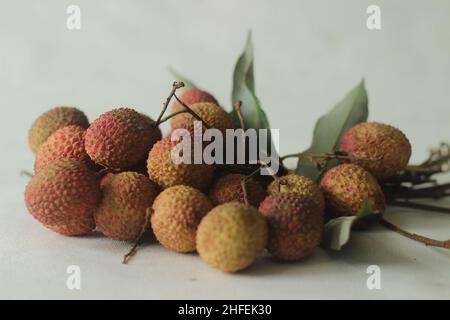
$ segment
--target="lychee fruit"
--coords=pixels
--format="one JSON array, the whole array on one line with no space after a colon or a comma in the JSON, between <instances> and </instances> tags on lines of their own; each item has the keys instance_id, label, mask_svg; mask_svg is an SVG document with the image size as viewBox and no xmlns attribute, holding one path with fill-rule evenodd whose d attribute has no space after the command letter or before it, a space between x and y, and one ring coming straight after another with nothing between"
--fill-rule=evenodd
<instances>
[{"instance_id":1,"label":"lychee fruit","mask_svg":"<svg viewBox=\"0 0 450 320\"><path fill-rule=\"evenodd\" d=\"M59 233L66 235L80 235L88 233L95 228L93 213L99 202L101 197L99 183L94 173L88 169L85 163L79 160L66 158L51 162L35 175L31 179L26 188L25 195L25 202L30 214L48 228Z\"/></svg>"},{"instance_id":2,"label":"lychee fruit","mask_svg":"<svg viewBox=\"0 0 450 320\"><path fill-rule=\"evenodd\" d=\"M72 125L76 125L86 129L89 125L89 121L83 112L73 107L55 107L44 113L36 119L29 130L28 139L31 150L36 154L41 145L47 140L47 138L57 130L65 126Z\"/></svg>"},{"instance_id":3,"label":"lychee fruit","mask_svg":"<svg viewBox=\"0 0 450 320\"><path fill-rule=\"evenodd\" d=\"M154 233L158 241L165 247L171 250L182 253L195 251L196 247L195 241L198 226L202 218L212 209L212 205L208 198L203 193L196 189L185 185L178 185L166 189L158 195L153 204L153 212L151 218L151 225Z\"/></svg>"},{"instance_id":4,"label":"lychee fruit","mask_svg":"<svg viewBox=\"0 0 450 320\"><path fill-rule=\"evenodd\" d=\"M244 193L242 182L245 178L245 182L246 187L248 204L258 207L260 203L265 197L265 192L261 184L256 181L252 178L247 179L245 175L229 173L231 174L226 174L216 179L213 184L208 195L214 205L219 205L228 202L237 201L245 204Z\"/></svg>"},{"instance_id":5,"label":"lychee fruit","mask_svg":"<svg viewBox=\"0 0 450 320\"><path fill-rule=\"evenodd\" d=\"M247 205L237 202L230 202L218 206L211 210L202 220L198 228L196 242L197 250L201 258L211 266L225 272L235 272L243 269L251 265L254 261L262 252L267 242L267 224L263 216L253 206Z\"/></svg>"},{"instance_id":6,"label":"lychee fruit","mask_svg":"<svg viewBox=\"0 0 450 320\"><path fill-rule=\"evenodd\" d=\"M398 129L392 126L375 122L365 122L354 126L347 131L343 137L340 149L346 152L353 158L360 158L361 160L352 161L370 172L378 179L385 179L396 175L401 171L405 169L408 164L411 154L411 146L406 136Z\"/></svg>"},{"instance_id":7,"label":"lychee fruit","mask_svg":"<svg viewBox=\"0 0 450 320\"><path fill-rule=\"evenodd\" d=\"M320 185L326 199L327 213L333 217L356 215L363 207L367 203L373 212L381 215L385 208L385 202L384 195L376 179L367 171L358 165L354 164L343 164L334 167L326 172L321 181Z\"/></svg>"},{"instance_id":8,"label":"lychee fruit","mask_svg":"<svg viewBox=\"0 0 450 320\"><path fill-rule=\"evenodd\" d=\"M209 102L211 103L218 104L217 100L210 94L207 92L197 88L189 88L183 92L179 95L179 99L185 103L186 105L190 106L196 103L203 102ZM172 112L176 112L184 109L184 106L176 100L175 100L172 106Z\"/></svg>"},{"instance_id":9,"label":"lychee fruit","mask_svg":"<svg viewBox=\"0 0 450 320\"><path fill-rule=\"evenodd\" d=\"M180 142L172 141L170 135L157 142L151 150L148 157L147 166L149 176L153 181L157 183L159 187L163 189L177 185L188 185L201 190L205 190L210 184L213 178L214 166L206 164L202 160L200 164L194 164L194 143L187 147L191 150L191 163L175 163L172 157L172 151L176 149L178 144L187 143L183 141Z\"/></svg>"},{"instance_id":10,"label":"lychee fruit","mask_svg":"<svg viewBox=\"0 0 450 320\"><path fill-rule=\"evenodd\" d=\"M64 158L69 158L78 159L84 162L89 166L93 166L93 165L89 157L85 151L84 142L84 136L87 129L74 125L69 125L55 131L40 147L36 157L34 169L36 173L48 164L53 161Z\"/></svg>"},{"instance_id":11,"label":"lychee fruit","mask_svg":"<svg viewBox=\"0 0 450 320\"><path fill-rule=\"evenodd\" d=\"M85 137L85 147L87 153L93 161L106 167L117 169L123 169L133 166L146 159L147 154L155 142L161 138L161 133L159 129L150 118L132 109L126 108L119 108L105 113L95 120L87 130Z\"/></svg>"},{"instance_id":12,"label":"lychee fruit","mask_svg":"<svg viewBox=\"0 0 450 320\"><path fill-rule=\"evenodd\" d=\"M217 104L208 102L200 102L189 106L198 116L212 128L215 128L219 130L225 135L226 129L234 129L235 127L233 120L225 110ZM199 121L188 113L182 113L171 118L171 123L172 129L182 128L191 131L194 125L194 121Z\"/></svg>"},{"instance_id":13,"label":"lychee fruit","mask_svg":"<svg viewBox=\"0 0 450 320\"><path fill-rule=\"evenodd\" d=\"M283 176L276 179L268 186L267 190L268 194L275 195L273 194L288 192L292 192L300 194L305 197L312 200L314 204L318 206L321 211L325 211L325 202L323 194L318 185L313 181L307 177L295 174L289 174L284 176Z\"/></svg>"},{"instance_id":14,"label":"lychee fruit","mask_svg":"<svg viewBox=\"0 0 450 320\"><path fill-rule=\"evenodd\" d=\"M269 230L269 238L267 247L269 252L276 257L283 260L297 260L307 256L320 244L323 230L324 213L318 205L310 198L298 193L288 192L282 192L267 196L261 204L259 210L267 219Z\"/></svg>"},{"instance_id":15,"label":"lychee fruit","mask_svg":"<svg viewBox=\"0 0 450 320\"><path fill-rule=\"evenodd\" d=\"M147 209L150 208L157 194L157 188L155 184L144 175L134 172L123 172L114 175L108 179L102 190L103 192L103 197L94 215L96 226L105 236L115 240L134 240L140 233L146 222L145 218L147 215Z\"/></svg>"}]
</instances>

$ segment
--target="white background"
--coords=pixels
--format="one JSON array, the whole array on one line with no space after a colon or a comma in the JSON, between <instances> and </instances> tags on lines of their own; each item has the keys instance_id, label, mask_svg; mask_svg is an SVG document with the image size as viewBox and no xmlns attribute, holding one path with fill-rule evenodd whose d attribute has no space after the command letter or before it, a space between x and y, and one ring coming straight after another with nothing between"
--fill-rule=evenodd
<instances>
[{"instance_id":1,"label":"white background","mask_svg":"<svg viewBox=\"0 0 450 320\"><path fill-rule=\"evenodd\" d=\"M29 216L23 204L23 191L28 179L19 174L20 170L33 168L33 156L27 145L27 132L33 120L44 111L56 105L74 105L82 108L92 120L105 111L118 106L130 106L156 117L173 81L166 68L170 65L214 94L225 108L230 106L231 79L234 64L244 45L247 30L252 28L255 47L255 68L257 92L273 128L280 128L280 154L304 150L309 145L315 120L329 109L364 77L370 102L370 119L397 125L407 134L413 144L413 162L423 160L429 147L449 138L450 102L449 92L450 74L450 1L365 1L357 0L335 1L241 1L110 1L47 1L2 0L0 4L0 105L2 113L1 125L0 208L0 298L276 298L297 299L320 298L450 298L450 252L421 245L380 227L368 232L356 233L343 251L335 253L318 249L309 259L293 264L280 263L264 257L248 270L233 276L209 268L196 256L171 253L150 241L126 267L119 262L130 245L99 237L67 238L48 232ZM406 229L440 239L449 239L450 220L448 215L392 208L385 216ZM382 11L382 31L369 31L366 27L366 9L369 4L379 4ZM66 7L71 4L81 5L82 30L70 32L66 27ZM66 288L66 268L72 264L81 266L82 290L73 292ZM382 290L368 290L366 268L373 263L381 267Z\"/></svg>"}]
</instances>

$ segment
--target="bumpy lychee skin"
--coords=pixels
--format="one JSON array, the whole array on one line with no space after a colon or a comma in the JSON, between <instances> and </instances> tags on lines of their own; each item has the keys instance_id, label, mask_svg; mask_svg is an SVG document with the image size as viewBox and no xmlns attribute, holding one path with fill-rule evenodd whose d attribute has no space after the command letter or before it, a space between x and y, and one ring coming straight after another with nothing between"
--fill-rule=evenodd
<instances>
[{"instance_id":1,"label":"bumpy lychee skin","mask_svg":"<svg viewBox=\"0 0 450 320\"><path fill-rule=\"evenodd\" d=\"M210 94L208 92L201 90L197 88L190 88L186 90L179 96L179 97L181 101L182 101L189 106L190 106L196 103L203 102L208 102L216 104L218 104L217 100ZM184 107L177 101L176 100L173 104L172 108L172 112L176 112L184 109Z\"/></svg>"},{"instance_id":2,"label":"bumpy lychee skin","mask_svg":"<svg viewBox=\"0 0 450 320\"><path fill-rule=\"evenodd\" d=\"M263 216L267 218L269 229L269 238L267 247L270 253L276 257L283 260L298 260L307 256L320 244L322 235L324 216L324 212L309 198L297 193L282 192L267 196L261 204L259 210Z\"/></svg>"},{"instance_id":3,"label":"bumpy lychee skin","mask_svg":"<svg viewBox=\"0 0 450 320\"><path fill-rule=\"evenodd\" d=\"M245 204L244 192L242 186L242 182L246 177L241 174L225 174L214 181L209 193L209 197L214 205L222 204L228 202L237 201ZM261 185L256 181L251 178L246 180L247 200L249 204L258 207L260 203L265 197L265 192Z\"/></svg>"},{"instance_id":4,"label":"bumpy lychee skin","mask_svg":"<svg viewBox=\"0 0 450 320\"><path fill-rule=\"evenodd\" d=\"M278 193L291 192L298 193L303 196L307 198L312 200L314 204L318 206L320 210L325 211L325 202L323 194L319 187L316 183L310 179L306 177L295 174L289 174L278 178L275 180L268 186L267 190L268 194L274 195Z\"/></svg>"},{"instance_id":5,"label":"bumpy lychee skin","mask_svg":"<svg viewBox=\"0 0 450 320\"><path fill-rule=\"evenodd\" d=\"M200 103L196 103L190 106L191 109L208 124L211 128L215 128L219 130L224 134L226 129L234 129L235 126L232 119L229 115L223 108L216 104L208 102L202 102ZM171 123L172 129L183 128L191 131L194 125L194 121L197 121L191 114L187 113L183 113L178 115L171 118Z\"/></svg>"},{"instance_id":6,"label":"bumpy lychee skin","mask_svg":"<svg viewBox=\"0 0 450 320\"><path fill-rule=\"evenodd\" d=\"M47 139L51 135L57 130L65 126L72 125L76 125L86 129L89 125L89 121L83 112L73 107L56 107L44 113L36 119L29 130L28 139L31 150L36 154L41 146Z\"/></svg>"},{"instance_id":7,"label":"bumpy lychee skin","mask_svg":"<svg viewBox=\"0 0 450 320\"><path fill-rule=\"evenodd\" d=\"M108 179L102 190L103 192L103 197L100 204L94 214L95 221L98 229L106 236L115 240L134 240L140 233L145 223L145 218L147 214L147 209L150 208L157 194L157 189L155 184L142 174L131 172L123 172L115 175Z\"/></svg>"},{"instance_id":8,"label":"bumpy lychee skin","mask_svg":"<svg viewBox=\"0 0 450 320\"><path fill-rule=\"evenodd\" d=\"M382 214L385 208L385 202L384 195L376 179L367 171L361 167L355 164L342 164L327 171L322 180L320 185L325 195L327 209L327 213L334 217L356 215L367 201L370 208L375 212Z\"/></svg>"},{"instance_id":9,"label":"bumpy lychee skin","mask_svg":"<svg viewBox=\"0 0 450 320\"><path fill-rule=\"evenodd\" d=\"M153 213L151 217L151 224L154 233L159 242L165 247L174 251L183 253L195 251L196 247L195 243L197 228L202 218L212 209L212 205L208 198L203 193L196 189L188 186L178 185L166 189L160 193L153 203Z\"/></svg>"},{"instance_id":10,"label":"bumpy lychee skin","mask_svg":"<svg viewBox=\"0 0 450 320\"><path fill-rule=\"evenodd\" d=\"M100 200L101 195L98 181L93 172L89 170L84 162L74 159L61 159L50 163L33 177L27 185L25 193L25 203L30 213L45 226L52 230L65 235L80 235L88 233L95 228L93 216L93 213Z\"/></svg>"},{"instance_id":11,"label":"bumpy lychee skin","mask_svg":"<svg viewBox=\"0 0 450 320\"><path fill-rule=\"evenodd\" d=\"M347 131L343 138L340 149L346 152L353 157L365 160L355 161L355 163L372 173L378 179L385 179L396 175L406 167L409 161L411 154L411 146L406 136L398 129L392 126L380 123L372 122L364 122L353 127ZM370 159L374 161L366 161Z\"/></svg>"},{"instance_id":12,"label":"bumpy lychee skin","mask_svg":"<svg viewBox=\"0 0 450 320\"><path fill-rule=\"evenodd\" d=\"M201 258L211 266L225 272L235 272L243 269L251 265L256 258L261 254L267 242L267 224L263 216L253 206L247 205L237 202L230 202L218 206L211 210L203 219L198 227L196 243L198 252Z\"/></svg>"},{"instance_id":13,"label":"bumpy lychee skin","mask_svg":"<svg viewBox=\"0 0 450 320\"><path fill-rule=\"evenodd\" d=\"M201 190L205 190L210 184L213 178L214 166L203 163L199 164L194 164L194 156L191 157L191 163L182 163L176 164L173 160L171 154L178 144L184 142L172 142L170 135L157 142L151 150L148 157L147 166L149 176L153 181L157 183L159 187L163 189L177 185L188 185Z\"/></svg>"},{"instance_id":14,"label":"bumpy lychee skin","mask_svg":"<svg viewBox=\"0 0 450 320\"><path fill-rule=\"evenodd\" d=\"M80 160L84 162L89 166L93 165L89 157L85 151L84 144L84 136L87 129L73 125L69 125L54 132L41 146L36 156L34 169L36 173L51 162L63 158L71 158Z\"/></svg>"},{"instance_id":15,"label":"bumpy lychee skin","mask_svg":"<svg viewBox=\"0 0 450 320\"><path fill-rule=\"evenodd\" d=\"M105 113L93 122L86 132L85 141L85 145L86 151L93 161L104 166L116 169L121 169L130 167L137 164L145 159L149 151L155 142L161 138L161 133L159 129L153 125L153 121L148 117L128 108L119 108Z\"/></svg>"}]
</instances>

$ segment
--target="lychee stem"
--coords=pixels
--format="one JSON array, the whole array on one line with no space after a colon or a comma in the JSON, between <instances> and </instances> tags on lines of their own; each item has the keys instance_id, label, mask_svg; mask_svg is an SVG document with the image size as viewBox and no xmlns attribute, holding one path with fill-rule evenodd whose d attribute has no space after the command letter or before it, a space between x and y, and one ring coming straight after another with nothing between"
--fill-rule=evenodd
<instances>
[{"instance_id":1,"label":"lychee stem","mask_svg":"<svg viewBox=\"0 0 450 320\"><path fill-rule=\"evenodd\" d=\"M183 113L187 113L190 112L186 109L182 110L180 110L173 113L165 117L160 120L159 124L161 124L178 115Z\"/></svg>"},{"instance_id":2,"label":"lychee stem","mask_svg":"<svg viewBox=\"0 0 450 320\"><path fill-rule=\"evenodd\" d=\"M186 108L187 113L188 112L195 118L199 121L201 121L204 126L208 129L209 129L212 127L206 122L196 113L185 103L180 99L178 97L174 92L174 95L173 95L178 102L185 108Z\"/></svg>"},{"instance_id":3,"label":"lychee stem","mask_svg":"<svg viewBox=\"0 0 450 320\"><path fill-rule=\"evenodd\" d=\"M173 81L172 89L169 95L166 99L166 100L163 104L163 108L156 122L154 123L157 128L161 122L161 120L168 107L170 102L172 98L175 94L176 90L180 89L180 88L184 87L184 83L175 81L174 83Z\"/></svg>"},{"instance_id":4,"label":"lychee stem","mask_svg":"<svg viewBox=\"0 0 450 320\"><path fill-rule=\"evenodd\" d=\"M446 213L450 213L450 208L434 206L432 205L423 204L407 201L402 201L391 199L387 199L387 204L395 206L410 208L422 210L427 210L435 212Z\"/></svg>"},{"instance_id":5,"label":"lychee stem","mask_svg":"<svg viewBox=\"0 0 450 320\"><path fill-rule=\"evenodd\" d=\"M133 246L128 253L124 255L122 263L127 264L130 259L136 254L138 246L140 245L142 240L145 233L148 229L150 224L150 217L153 211L151 207L146 210L145 220L142 229Z\"/></svg>"},{"instance_id":6,"label":"lychee stem","mask_svg":"<svg viewBox=\"0 0 450 320\"><path fill-rule=\"evenodd\" d=\"M280 160L283 161L288 158L306 158L310 160L311 162L315 162L315 159L321 159L330 160L335 159L339 160L362 161L378 161L382 159L380 158L374 159L354 157L350 155L345 152L339 151L335 151L337 152L327 153L312 153L304 152L289 154L281 157Z\"/></svg>"},{"instance_id":7,"label":"lychee stem","mask_svg":"<svg viewBox=\"0 0 450 320\"><path fill-rule=\"evenodd\" d=\"M245 123L244 118L241 111L242 103L243 102L238 100L234 105L234 108L239 119L241 128L242 129L245 131ZM245 141L245 136L244 138L244 143Z\"/></svg>"},{"instance_id":8,"label":"lychee stem","mask_svg":"<svg viewBox=\"0 0 450 320\"><path fill-rule=\"evenodd\" d=\"M380 219L380 224L385 227L402 235L410 239L423 243L427 246L431 246L443 248L448 249L450 249L450 239L445 241L436 240L413 233L411 233L395 225L383 218Z\"/></svg>"}]
</instances>

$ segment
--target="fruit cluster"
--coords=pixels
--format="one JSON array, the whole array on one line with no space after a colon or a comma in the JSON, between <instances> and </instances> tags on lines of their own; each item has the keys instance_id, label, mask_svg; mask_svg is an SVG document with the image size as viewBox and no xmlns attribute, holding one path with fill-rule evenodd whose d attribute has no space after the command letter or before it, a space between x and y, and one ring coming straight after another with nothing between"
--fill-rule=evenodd
<instances>
[{"instance_id":1,"label":"fruit cluster","mask_svg":"<svg viewBox=\"0 0 450 320\"><path fill-rule=\"evenodd\" d=\"M41 115L34 123L29 132L29 146L36 156L34 168L35 174L26 187L25 203L32 216L49 229L67 236L85 235L95 230L114 240L135 240L149 223L156 238L165 247L176 252L196 252L210 265L225 272L234 272L248 267L266 248L274 257L284 260L298 260L307 256L320 244L325 218L356 214L368 202L375 212L382 214L385 206L383 193L377 181L393 176L406 167L411 153L410 144L401 131L388 125L377 123L362 123L350 129L342 139L341 149L349 155L348 160L326 172L319 184L305 177L291 173L276 178L268 185L256 178L237 173L223 172L208 164L175 164L170 157L174 144L170 136L163 137L155 121L147 116L129 108L120 108L104 113L91 124L79 109L67 107L57 107ZM209 93L194 88L184 91L179 98L209 125L222 131L234 128L233 120ZM172 106L172 111L179 114L170 119L172 128L192 129L194 118L192 114L179 112L184 106L177 101Z\"/></svg>"}]
</instances>

